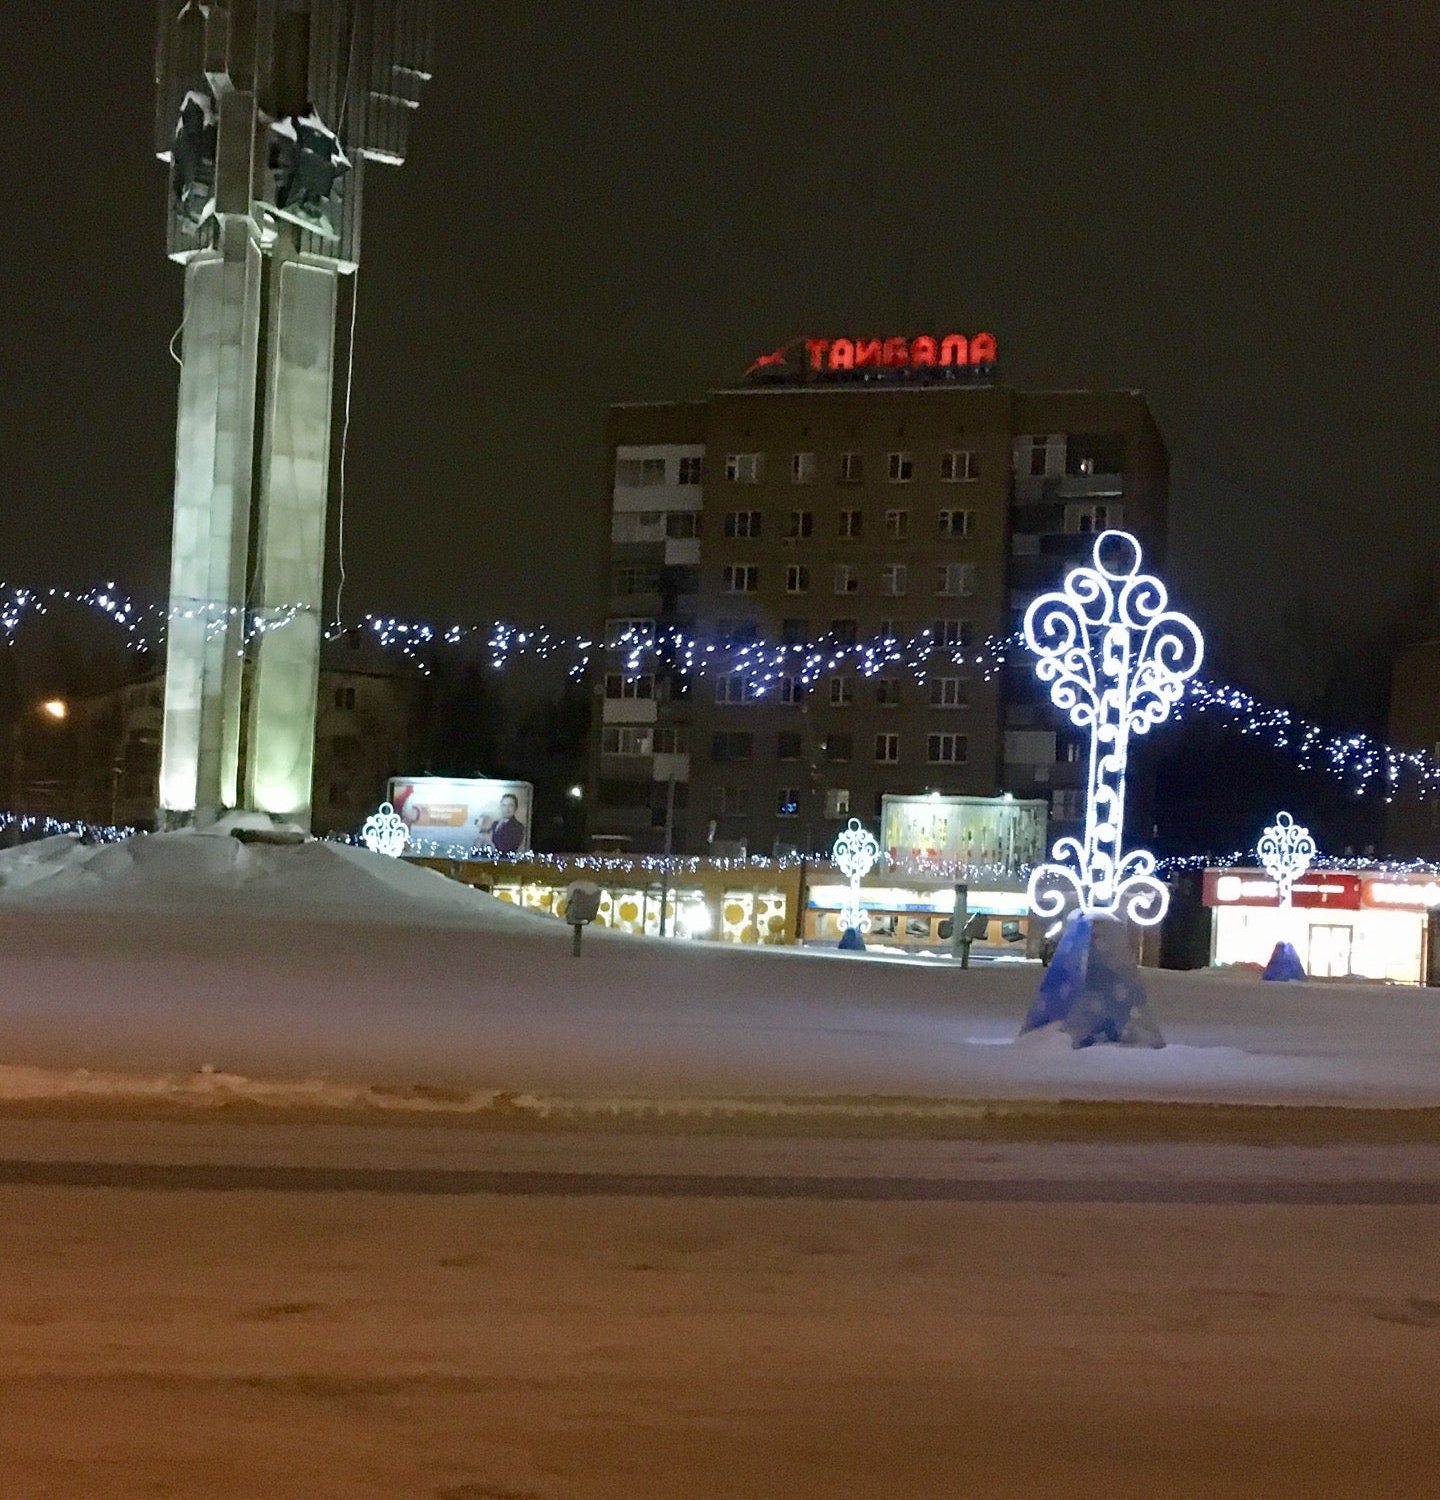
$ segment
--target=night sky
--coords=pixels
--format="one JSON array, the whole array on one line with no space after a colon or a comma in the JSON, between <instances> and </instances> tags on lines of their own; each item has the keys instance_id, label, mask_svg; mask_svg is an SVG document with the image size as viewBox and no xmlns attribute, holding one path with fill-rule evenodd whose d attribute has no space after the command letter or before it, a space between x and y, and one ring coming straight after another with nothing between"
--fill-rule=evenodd
<instances>
[{"instance_id":1,"label":"night sky","mask_svg":"<svg viewBox=\"0 0 1440 1500\"><path fill-rule=\"evenodd\" d=\"M403 171L371 167L348 484L348 610L585 626L597 611L605 514L600 422L609 401L695 396L740 374L754 355L796 335L989 327L999 335L1003 373L1016 384L1101 382L1145 390L1173 454L1171 573L1177 595L1234 652L1243 634L1267 641L1302 591L1339 624L1383 608L1418 562L1436 557L1435 77L1440 11L1430 4L983 3L847 0L800 6L671 3L495 5L442 2L437 67ZM17 583L85 585L111 576L138 593L158 593L166 580L176 370L166 346L181 317L182 275L163 258L165 171L151 156L153 3L32 7L27 25L7 27L0 105L7 150L8 359L0 576Z\"/></svg>"}]
</instances>

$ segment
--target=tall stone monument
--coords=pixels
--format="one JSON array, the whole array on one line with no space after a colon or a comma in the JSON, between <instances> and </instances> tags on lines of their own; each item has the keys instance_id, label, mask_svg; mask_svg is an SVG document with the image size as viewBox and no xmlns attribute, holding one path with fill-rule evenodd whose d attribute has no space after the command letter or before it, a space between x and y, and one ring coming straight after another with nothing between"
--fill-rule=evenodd
<instances>
[{"instance_id":1,"label":"tall stone monument","mask_svg":"<svg viewBox=\"0 0 1440 1500\"><path fill-rule=\"evenodd\" d=\"M168 640L160 792L162 826L208 822L237 807L309 826L329 497L340 456L348 382L336 379L338 348L348 369L367 164L405 161L410 122L431 72L431 0L159 0L156 150L170 165L169 254L185 268Z\"/></svg>"}]
</instances>

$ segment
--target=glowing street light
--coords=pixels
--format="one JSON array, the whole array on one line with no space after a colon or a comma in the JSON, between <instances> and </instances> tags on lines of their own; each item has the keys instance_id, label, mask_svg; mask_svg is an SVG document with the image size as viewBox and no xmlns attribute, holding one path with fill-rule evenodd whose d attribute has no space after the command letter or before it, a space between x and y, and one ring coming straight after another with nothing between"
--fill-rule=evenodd
<instances>
[{"instance_id":1,"label":"glowing street light","mask_svg":"<svg viewBox=\"0 0 1440 1500\"><path fill-rule=\"evenodd\" d=\"M64 700L56 698L47 700L40 705L40 711L49 718L57 722L62 722L68 718L68 705Z\"/></svg>"},{"instance_id":2,"label":"glowing street light","mask_svg":"<svg viewBox=\"0 0 1440 1500\"><path fill-rule=\"evenodd\" d=\"M1057 917L1073 902L1082 914L1121 916L1143 927L1161 922L1168 907L1168 890L1155 875L1155 857L1148 851L1123 849L1126 778L1130 739L1165 721L1204 659L1202 633L1188 616L1168 608L1168 592L1160 578L1140 572L1142 553L1138 539L1123 531L1104 531L1095 538L1092 566L1070 571L1061 589L1033 600L1024 619L1024 644L1036 656L1035 673L1076 727L1090 730L1088 779L1083 836L1058 839L1051 853L1055 862L1037 866L1030 877L1028 894L1034 912L1045 921Z\"/></svg>"}]
</instances>

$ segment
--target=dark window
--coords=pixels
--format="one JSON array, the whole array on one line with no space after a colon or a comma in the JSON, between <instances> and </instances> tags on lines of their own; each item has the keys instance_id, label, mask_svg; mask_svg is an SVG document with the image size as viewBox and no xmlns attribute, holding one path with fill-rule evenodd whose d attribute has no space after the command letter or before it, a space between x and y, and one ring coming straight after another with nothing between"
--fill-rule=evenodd
<instances>
[{"instance_id":1,"label":"dark window","mask_svg":"<svg viewBox=\"0 0 1440 1500\"><path fill-rule=\"evenodd\" d=\"M837 762L847 762L852 758L853 748L853 736L849 733L833 733L826 736L824 747L826 761Z\"/></svg>"},{"instance_id":2,"label":"dark window","mask_svg":"<svg viewBox=\"0 0 1440 1500\"><path fill-rule=\"evenodd\" d=\"M777 758L782 761L800 759L802 752L802 737L799 733L789 732L782 732L777 737Z\"/></svg>"},{"instance_id":3,"label":"dark window","mask_svg":"<svg viewBox=\"0 0 1440 1500\"><path fill-rule=\"evenodd\" d=\"M753 734L745 731L723 731L712 734L711 745L711 756L715 762L747 761L751 758L753 750Z\"/></svg>"},{"instance_id":4,"label":"dark window","mask_svg":"<svg viewBox=\"0 0 1440 1500\"><path fill-rule=\"evenodd\" d=\"M788 617L782 620L781 639L783 644L790 645L802 645L808 643L809 631L809 619L794 617Z\"/></svg>"},{"instance_id":5,"label":"dark window","mask_svg":"<svg viewBox=\"0 0 1440 1500\"><path fill-rule=\"evenodd\" d=\"M831 621L831 633L836 643L846 645L855 644L858 638L858 620L851 618L838 618Z\"/></svg>"}]
</instances>

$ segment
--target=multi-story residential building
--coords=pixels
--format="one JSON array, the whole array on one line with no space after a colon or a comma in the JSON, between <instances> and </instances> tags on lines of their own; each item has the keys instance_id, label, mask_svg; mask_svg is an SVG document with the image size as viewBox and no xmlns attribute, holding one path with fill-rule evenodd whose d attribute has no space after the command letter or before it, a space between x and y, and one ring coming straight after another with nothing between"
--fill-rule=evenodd
<instances>
[{"instance_id":1,"label":"multi-story residential building","mask_svg":"<svg viewBox=\"0 0 1440 1500\"><path fill-rule=\"evenodd\" d=\"M866 674L847 665L809 685L787 677L762 685L740 672L684 677L677 661L651 661L638 675L626 670L625 646L653 629L678 628L709 642L911 639L928 630L936 644L975 646L1013 630L1030 599L1088 553L1094 532L1121 526L1138 533L1152 562L1163 549L1169 469L1164 442L1138 391L1015 391L995 379L993 339L969 339L972 362L936 363L948 340L815 341L763 358L744 383L697 401L614 406L607 419L611 543L605 657L592 758L592 832L633 848L697 853L742 843L750 853L826 848L847 817L874 820L885 791L1048 797L1059 832L1080 816L1083 747L1038 693L1024 668L1000 677L968 664L933 663L922 679L907 666Z\"/></svg>"}]
</instances>

